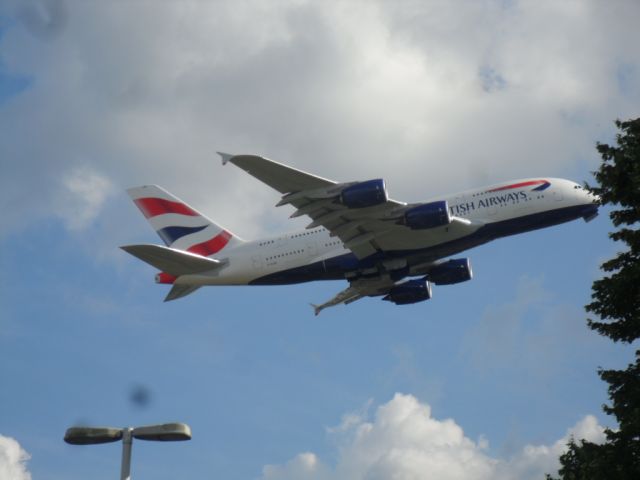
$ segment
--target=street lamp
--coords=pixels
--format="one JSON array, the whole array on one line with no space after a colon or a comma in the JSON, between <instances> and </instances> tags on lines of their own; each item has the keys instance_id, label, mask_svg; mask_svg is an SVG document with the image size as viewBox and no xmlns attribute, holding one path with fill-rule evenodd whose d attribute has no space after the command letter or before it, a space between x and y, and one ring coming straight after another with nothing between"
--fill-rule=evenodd
<instances>
[{"instance_id":1,"label":"street lamp","mask_svg":"<svg viewBox=\"0 0 640 480\"><path fill-rule=\"evenodd\" d=\"M188 425L181 423L168 423L165 424L135 427L116 428L110 427L72 427L67 430L64 437L65 442L76 445L82 445L108 443L122 440L123 444L121 471L121 480L130 480L131 451L133 438L154 441L183 441L191 439L191 430Z\"/></svg>"}]
</instances>

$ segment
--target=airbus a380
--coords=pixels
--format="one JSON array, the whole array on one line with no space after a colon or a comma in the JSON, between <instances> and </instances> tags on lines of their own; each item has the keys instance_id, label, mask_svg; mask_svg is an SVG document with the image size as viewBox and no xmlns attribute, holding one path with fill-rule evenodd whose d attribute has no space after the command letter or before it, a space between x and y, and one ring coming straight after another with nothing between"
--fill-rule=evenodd
<instances>
[{"instance_id":1,"label":"airbus a380","mask_svg":"<svg viewBox=\"0 0 640 480\"><path fill-rule=\"evenodd\" d=\"M351 303L364 297L380 297L397 305L410 304L431 299L433 285L451 285L472 279L472 270L468 258L447 258L463 251L499 238L547 227L580 218L590 222L598 213L597 198L572 181L555 178L533 178L510 181L419 203L409 204L389 199L383 179L341 183L316 176L257 155L233 155L220 153L223 165L231 163L278 191L283 196L276 206L292 205L295 209L290 217L307 216L312 220L304 230L255 241L246 241L222 227L163 189L155 185L130 188L128 193L166 245L128 245L121 248L159 270L155 282L173 285L165 301L183 297L206 285L281 285L320 280L346 280L349 285L332 299L313 307L316 315L326 307Z\"/></svg>"}]
</instances>

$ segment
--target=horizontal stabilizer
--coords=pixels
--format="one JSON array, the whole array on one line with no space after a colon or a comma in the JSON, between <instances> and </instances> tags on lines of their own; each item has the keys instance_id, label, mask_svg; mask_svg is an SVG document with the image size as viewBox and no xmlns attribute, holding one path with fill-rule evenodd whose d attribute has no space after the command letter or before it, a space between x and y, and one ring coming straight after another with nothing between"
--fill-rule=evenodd
<instances>
[{"instance_id":1,"label":"horizontal stabilizer","mask_svg":"<svg viewBox=\"0 0 640 480\"><path fill-rule=\"evenodd\" d=\"M188 285L174 284L172 288L164 300L166 302L174 300L189 295L201 287L197 285Z\"/></svg>"},{"instance_id":2,"label":"horizontal stabilizer","mask_svg":"<svg viewBox=\"0 0 640 480\"><path fill-rule=\"evenodd\" d=\"M158 245L145 244L141 245L131 245L119 247L123 250L132 255L162 271L177 277L178 276L208 271L218 268L224 263L221 261L191 253Z\"/></svg>"}]
</instances>

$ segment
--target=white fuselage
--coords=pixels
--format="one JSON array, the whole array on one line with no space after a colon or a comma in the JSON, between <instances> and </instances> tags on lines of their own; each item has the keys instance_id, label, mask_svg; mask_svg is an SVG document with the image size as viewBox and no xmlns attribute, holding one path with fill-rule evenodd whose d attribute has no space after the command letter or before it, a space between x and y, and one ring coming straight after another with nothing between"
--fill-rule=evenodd
<instances>
[{"instance_id":1,"label":"white fuselage","mask_svg":"<svg viewBox=\"0 0 640 480\"><path fill-rule=\"evenodd\" d=\"M407 229L407 235L378 240L383 250L394 254L384 256L379 261L406 260L411 267L413 257L423 259L432 257L433 261L500 237L515 234L564 222L583 217L588 218L594 211L594 197L577 184L568 180L551 178L546 186L532 188L531 181L527 179L472 190L428 201L447 200L451 216L462 218L478 224L478 231L470 235L468 229L457 229L454 223L433 229L417 230ZM344 259L336 268L346 265L344 275L352 268L365 268L357 266L358 261L337 237L332 237L326 229L320 227L312 229L289 233L270 238L243 243L231 249L225 250L215 257L225 262L225 266L214 272L181 276L175 283L197 285L240 285L253 283L262 284L279 284L332 278L340 278L340 272L330 272L334 277L316 275L323 270L327 272L337 259ZM293 273L288 282L288 272Z\"/></svg>"}]
</instances>

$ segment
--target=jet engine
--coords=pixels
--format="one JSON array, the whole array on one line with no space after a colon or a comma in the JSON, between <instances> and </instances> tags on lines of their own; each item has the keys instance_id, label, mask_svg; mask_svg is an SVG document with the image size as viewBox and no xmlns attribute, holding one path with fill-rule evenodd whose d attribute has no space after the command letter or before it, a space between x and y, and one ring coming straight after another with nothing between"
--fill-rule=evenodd
<instances>
[{"instance_id":1,"label":"jet engine","mask_svg":"<svg viewBox=\"0 0 640 480\"><path fill-rule=\"evenodd\" d=\"M343 189L339 198L339 202L343 205L349 208L362 208L374 206L383 203L387 201L387 196L384 179L375 179L354 184Z\"/></svg>"},{"instance_id":2,"label":"jet engine","mask_svg":"<svg viewBox=\"0 0 640 480\"><path fill-rule=\"evenodd\" d=\"M427 229L447 225L451 222L451 219L447 201L438 201L428 203L411 208L405 212L403 217L399 223L407 226L412 229Z\"/></svg>"},{"instance_id":3,"label":"jet engine","mask_svg":"<svg viewBox=\"0 0 640 480\"><path fill-rule=\"evenodd\" d=\"M470 262L468 258L463 258L461 259L452 259L438 265L430 270L428 276L431 282L437 285L449 285L459 283L470 280L473 277Z\"/></svg>"},{"instance_id":4,"label":"jet engine","mask_svg":"<svg viewBox=\"0 0 640 480\"><path fill-rule=\"evenodd\" d=\"M432 295L432 291L430 282L425 280L409 280L393 287L385 297L383 297L383 300L392 302L397 305L402 305L416 303L430 299Z\"/></svg>"}]
</instances>

